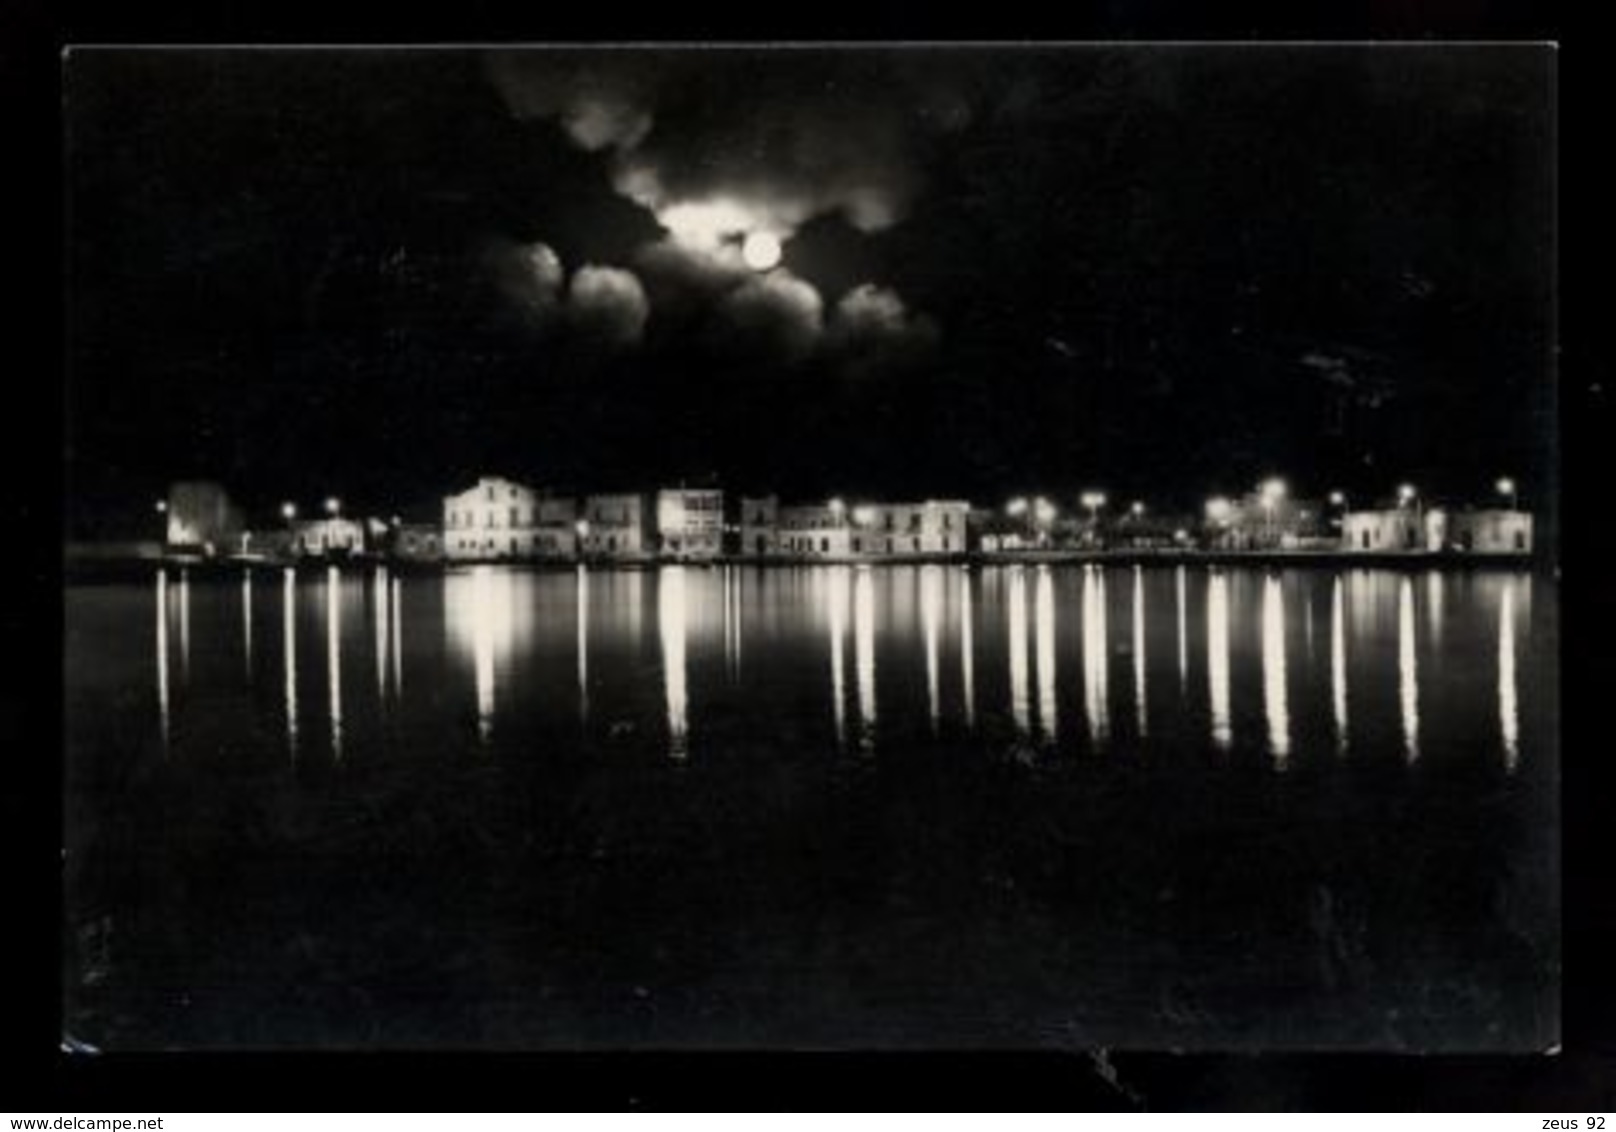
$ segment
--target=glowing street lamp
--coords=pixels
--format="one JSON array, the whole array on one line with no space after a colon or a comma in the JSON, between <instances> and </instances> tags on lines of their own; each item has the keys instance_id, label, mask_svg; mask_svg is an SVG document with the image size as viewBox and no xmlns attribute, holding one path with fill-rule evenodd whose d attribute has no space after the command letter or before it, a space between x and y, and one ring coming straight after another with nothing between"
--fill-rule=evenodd
<instances>
[{"instance_id":1,"label":"glowing street lamp","mask_svg":"<svg viewBox=\"0 0 1616 1132\"><path fill-rule=\"evenodd\" d=\"M1049 500L1043 497L1038 497L1035 502L1034 510L1036 521L1041 525L1048 525L1054 521L1058 513L1055 505Z\"/></svg>"},{"instance_id":2,"label":"glowing street lamp","mask_svg":"<svg viewBox=\"0 0 1616 1132\"><path fill-rule=\"evenodd\" d=\"M1139 501L1134 501L1130 506L1129 512L1132 517L1137 520L1143 516L1146 510L1144 502Z\"/></svg>"},{"instance_id":3,"label":"glowing street lamp","mask_svg":"<svg viewBox=\"0 0 1616 1132\"><path fill-rule=\"evenodd\" d=\"M1497 480L1495 487L1498 493L1509 497L1512 510L1518 509L1517 484L1511 477L1502 477Z\"/></svg>"},{"instance_id":4,"label":"glowing street lamp","mask_svg":"<svg viewBox=\"0 0 1616 1132\"><path fill-rule=\"evenodd\" d=\"M168 505L166 501L160 499L155 502L154 508L157 513L162 514L166 514L168 509Z\"/></svg>"},{"instance_id":5,"label":"glowing street lamp","mask_svg":"<svg viewBox=\"0 0 1616 1132\"><path fill-rule=\"evenodd\" d=\"M1347 498L1344 492L1339 490L1329 492L1328 500L1331 505L1337 507L1345 507L1347 502Z\"/></svg>"},{"instance_id":6,"label":"glowing street lamp","mask_svg":"<svg viewBox=\"0 0 1616 1132\"><path fill-rule=\"evenodd\" d=\"M1232 504L1228 498L1219 496L1208 499L1205 505L1205 512L1208 519L1219 524L1227 523L1232 510Z\"/></svg>"},{"instance_id":7,"label":"glowing street lamp","mask_svg":"<svg viewBox=\"0 0 1616 1132\"><path fill-rule=\"evenodd\" d=\"M1417 492L1415 487L1411 484L1404 483L1397 488L1397 497L1400 506L1406 506L1417 498Z\"/></svg>"},{"instance_id":8,"label":"glowing street lamp","mask_svg":"<svg viewBox=\"0 0 1616 1132\"><path fill-rule=\"evenodd\" d=\"M327 514L334 516L340 513L341 506L341 502L336 496L326 497L324 504L324 508Z\"/></svg>"},{"instance_id":9,"label":"glowing street lamp","mask_svg":"<svg viewBox=\"0 0 1616 1132\"><path fill-rule=\"evenodd\" d=\"M1026 498L1022 497L1017 497L1008 501L1006 508L1007 515L1012 516L1017 516L1024 515L1028 509L1028 502Z\"/></svg>"},{"instance_id":10,"label":"glowing street lamp","mask_svg":"<svg viewBox=\"0 0 1616 1132\"><path fill-rule=\"evenodd\" d=\"M858 527L870 527L875 523L877 515L876 507L868 505L855 506L852 513L854 522Z\"/></svg>"},{"instance_id":11,"label":"glowing street lamp","mask_svg":"<svg viewBox=\"0 0 1616 1132\"><path fill-rule=\"evenodd\" d=\"M282 502L280 509L281 518L289 523L297 517L297 508L294 502Z\"/></svg>"}]
</instances>

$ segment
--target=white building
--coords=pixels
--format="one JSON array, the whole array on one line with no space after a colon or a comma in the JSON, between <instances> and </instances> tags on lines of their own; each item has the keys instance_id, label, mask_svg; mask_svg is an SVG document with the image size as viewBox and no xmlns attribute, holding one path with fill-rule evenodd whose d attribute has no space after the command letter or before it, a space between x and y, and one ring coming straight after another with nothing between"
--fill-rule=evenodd
<instances>
[{"instance_id":1,"label":"white building","mask_svg":"<svg viewBox=\"0 0 1616 1132\"><path fill-rule=\"evenodd\" d=\"M332 516L328 517L293 521L290 527L290 548L293 555L300 557L316 557L358 555L367 550L366 524L356 519Z\"/></svg>"},{"instance_id":2,"label":"white building","mask_svg":"<svg viewBox=\"0 0 1616 1132\"><path fill-rule=\"evenodd\" d=\"M1477 554L1529 554L1533 545L1533 516L1528 512L1512 509L1484 509L1447 512L1433 510L1428 517L1428 540L1434 548Z\"/></svg>"},{"instance_id":3,"label":"white building","mask_svg":"<svg viewBox=\"0 0 1616 1132\"><path fill-rule=\"evenodd\" d=\"M633 493L589 495L585 500L583 521L581 527L584 554L589 557L622 560L643 559L654 550L654 529L646 496Z\"/></svg>"},{"instance_id":4,"label":"white building","mask_svg":"<svg viewBox=\"0 0 1616 1132\"><path fill-rule=\"evenodd\" d=\"M482 477L472 489L444 498L443 540L445 556L451 559L484 559L529 557L536 553L537 497L534 489L500 477Z\"/></svg>"},{"instance_id":5,"label":"white building","mask_svg":"<svg viewBox=\"0 0 1616 1132\"><path fill-rule=\"evenodd\" d=\"M968 502L953 500L928 500L920 502L859 505L852 509L852 529L849 548L853 555L887 556L928 555L963 553L967 548L967 525L970 508Z\"/></svg>"},{"instance_id":6,"label":"white building","mask_svg":"<svg viewBox=\"0 0 1616 1132\"><path fill-rule=\"evenodd\" d=\"M1377 510L1349 511L1342 518L1342 546L1344 550L1359 553L1379 553L1417 551L1425 546L1420 515L1413 509L1404 507Z\"/></svg>"},{"instance_id":7,"label":"white building","mask_svg":"<svg viewBox=\"0 0 1616 1132\"><path fill-rule=\"evenodd\" d=\"M850 521L846 507L834 501L829 503L783 506L778 509L777 544L779 552L786 555L822 558L846 558L850 549Z\"/></svg>"},{"instance_id":8,"label":"white building","mask_svg":"<svg viewBox=\"0 0 1616 1132\"><path fill-rule=\"evenodd\" d=\"M723 549L724 501L723 491L714 489L690 489L682 488L659 490L656 499L656 527L658 552L663 555L683 559L711 559L717 557Z\"/></svg>"}]
</instances>

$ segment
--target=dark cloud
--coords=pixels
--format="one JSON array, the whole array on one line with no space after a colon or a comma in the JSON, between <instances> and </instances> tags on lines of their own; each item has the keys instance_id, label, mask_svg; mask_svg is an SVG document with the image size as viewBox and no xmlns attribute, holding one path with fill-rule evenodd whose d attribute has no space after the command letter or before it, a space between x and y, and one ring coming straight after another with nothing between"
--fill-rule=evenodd
<instances>
[{"instance_id":1,"label":"dark cloud","mask_svg":"<svg viewBox=\"0 0 1616 1132\"><path fill-rule=\"evenodd\" d=\"M959 85L922 66L871 66L858 58L777 51L696 68L678 54L649 60L632 52L529 56L512 52L495 57L488 72L512 114L522 119L554 119L581 148L614 152L614 185L622 195L652 210L669 227L669 212L682 206L724 203L742 228L765 228L785 237L813 218L837 213L862 232L880 231L902 220L924 183L925 146L930 135L961 129L972 119L971 101Z\"/></svg>"},{"instance_id":2,"label":"dark cloud","mask_svg":"<svg viewBox=\"0 0 1616 1132\"><path fill-rule=\"evenodd\" d=\"M863 373L915 363L924 358L938 339L938 328L930 318L911 312L901 297L893 290L866 283L849 290L834 306L826 331L826 347L853 372Z\"/></svg>"}]
</instances>

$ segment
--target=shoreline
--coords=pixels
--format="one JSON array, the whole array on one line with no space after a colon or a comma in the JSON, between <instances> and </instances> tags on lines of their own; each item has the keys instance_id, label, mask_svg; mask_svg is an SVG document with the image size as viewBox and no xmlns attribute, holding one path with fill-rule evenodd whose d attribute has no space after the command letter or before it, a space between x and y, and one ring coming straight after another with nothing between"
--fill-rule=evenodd
<instances>
[{"instance_id":1,"label":"shoreline","mask_svg":"<svg viewBox=\"0 0 1616 1132\"><path fill-rule=\"evenodd\" d=\"M1558 573L1553 564L1530 554L1485 554L1419 551L1359 552L1335 550L1202 551L1198 550L1065 550L896 555L878 557L777 555L762 558L729 554L703 559L648 557L632 559L555 560L551 559L420 560L364 555L334 559L308 558L293 560L234 557L210 560L184 556L64 558L64 582L122 580L158 569L193 571L202 576L291 570L315 574L333 567L345 571L383 568L397 574L443 574L480 565L535 572L574 572L580 565L599 571L645 571L676 564L695 569L740 566L768 569L839 565L884 567L889 566L944 565L972 569L1022 564L1053 566L1094 565L1135 566L1191 565L1205 567L1328 568L1499 570Z\"/></svg>"}]
</instances>

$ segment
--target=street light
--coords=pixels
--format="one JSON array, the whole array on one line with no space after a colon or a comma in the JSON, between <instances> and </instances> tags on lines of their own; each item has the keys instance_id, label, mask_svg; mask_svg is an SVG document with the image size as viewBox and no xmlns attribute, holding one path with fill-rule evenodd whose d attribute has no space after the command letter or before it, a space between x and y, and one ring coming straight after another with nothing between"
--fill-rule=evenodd
<instances>
[{"instance_id":1,"label":"street light","mask_svg":"<svg viewBox=\"0 0 1616 1132\"><path fill-rule=\"evenodd\" d=\"M156 512L160 514L166 514L168 507L166 500L160 500L162 499L156 501L154 507Z\"/></svg>"},{"instance_id":2,"label":"street light","mask_svg":"<svg viewBox=\"0 0 1616 1132\"><path fill-rule=\"evenodd\" d=\"M1025 514L1028 508L1028 501L1023 497L1017 497L1010 500L1006 506L1006 513L1010 516L1017 516Z\"/></svg>"},{"instance_id":3,"label":"street light","mask_svg":"<svg viewBox=\"0 0 1616 1132\"><path fill-rule=\"evenodd\" d=\"M852 514L854 523L860 527L870 527L875 523L877 515L876 507L869 505L861 505L855 507Z\"/></svg>"},{"instance_id":4,"label":"street light","mask_svg":"<svg viewBox=\"0 0 1616 1132\"><path fill-rule=\"evenodd\" d=\"M335 516L340 512L341 506L341 501L336 497L332 496L326 498L324 502L325 511L329 514Z\"/></svg>"},{"instance_id":5,"label":"street light","mask_svg":"<svg viewBox=\"0 0 1616 1132\"><path fill-rule=\"evenodd\" d=\"M1509 496L1510 504L1512 510L1518 509L1517 485L1511 477L1502 477L1497 480L1495 487L1499 494Z\"/></svg>"},{"instance_id":6,"label":"street light","mask_svg":"<svg viewBox=\"0 0 1616 1132\"><path fill-rule=\"evenodd\" d=\"M1044 497L1039 497L1035 503L1035 517L1039 524L1046 525L1053 522L1057 514L1057 509L1053 503Z\"/></svg>"},{"instance_id":7,"label":"street light","mask_svg":"<svg viewBox=\"0 0 1616 1132\"><path fill-rule=\"evenodd\" d=\"M280 513L284 521L290 522L296 518L297 514L297 508L294 502L283 502L280 508Z\"/></svg>"},{"instance_id":8,"label":"street light","mask_svg":"<svg viewBox=\"0 0 1616 1132\"><path fill-rule=\"evenodd\" d=\"M1329 493L1328 500L1331 505L1337 507L1345 507L1347 500L1346 494L1338 489Z\"/></svg>"},{"instance_id":9,"label":"street light","mask_svg":"<svg viewBox=\"0 0 1616 1132\"><path fill-rule=\"evenodd\" d=\"M1137 519L1143 516L1146 509L1144 503L1140 501L1134 501L1130 507L1130 513L1133 518Z\"/></svg>"},{"instance_id":10,"label":"street light","mask_svg":"<svg viewBox=\"0 0 1616 1132\"><path fill-rule=\"evenodd\" d=\"M1232 505L1229 499L1220 496L1208 499L1205 506L1206 515L1208 519L1218 523L1226 523L1231 513Z\"/></svg>"},{"instance_id":11,"label":"street light","mask_svg":"<svg viewBox=\"0 0 1616 1132\"><path fill-rule=\"evenodd\" d=\"M845 503L840 497L833 498L828 501L828 507L832 514L839 520L843 517L846 509Z\"/></svg>"}]
</instances>

